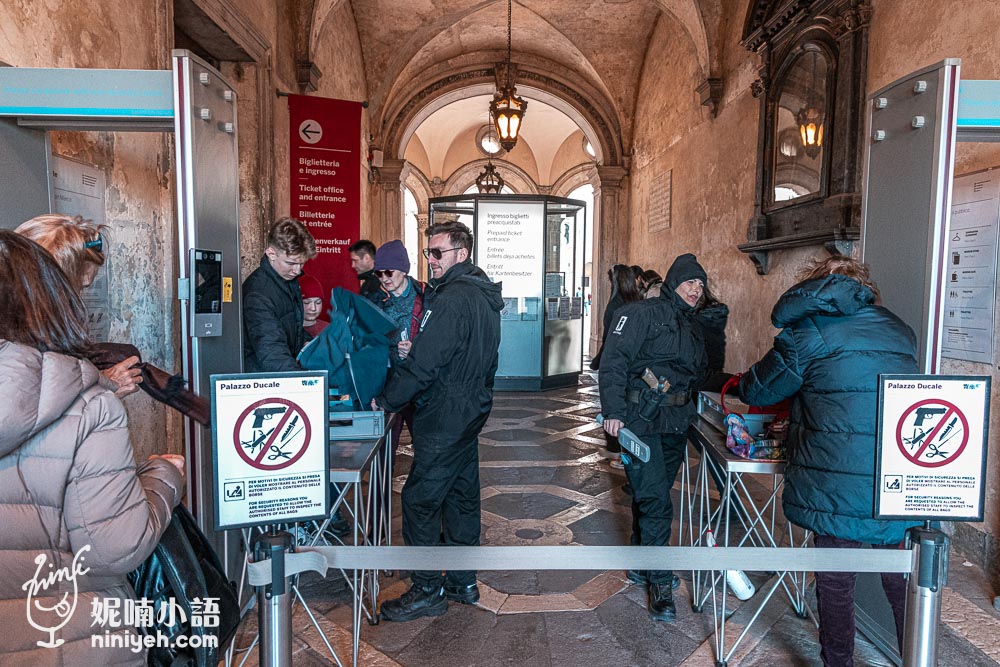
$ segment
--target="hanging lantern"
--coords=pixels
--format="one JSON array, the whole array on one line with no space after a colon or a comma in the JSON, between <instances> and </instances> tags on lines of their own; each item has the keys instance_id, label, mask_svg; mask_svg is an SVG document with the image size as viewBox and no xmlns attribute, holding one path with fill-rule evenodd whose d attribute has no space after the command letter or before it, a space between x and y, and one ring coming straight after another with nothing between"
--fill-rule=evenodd
<instances>
[{"instance_id":1,"label":"hanging lantern","mask_svg":"<svg viewBox=\"0 0 1000 667\"><path fill-rule=\"evenodd\" d=\"M824 125L824 119L819 109L810 106L801 108L795 118L799 128L800 139L807 155L811 158L815 158L820 153L823 141Z\"/></svg>"},{"instance_id":2,"label":"hanging lantern","mask_svg":"<svg viewBox=\"0 0 1000 667\"><path fill-rule=\"evenodd\" d=\"M499 64L496 69L497 89L490 104L490 110L500 143L505 151L511 151L517 143L519 132L527 105L527 101L517 95L514 80L514 68L511 61L512 0L508 0L508 16L507 51L506 60L502 65L503 73Z\"/></svg>"},{"instance_id":3,"label":"hanging lantern","mask_svg":"<svg viewBox=\"0 0 1000 667\"><path fill-rule=\"evenodd\" d=\"M476 186L480 194L500 194L505 182L491 161L488 161L483 171L479 174L475 180Z\"/></svg>"},{"instance_id":4,"label":"hanging lantern","mask_svg":"<svg viewBox=\"0 0 1000 667\"><path fill-rule=\"evenodd\" d=\"M519 131L527 103L524 99L516 95L516 88L512 85L494 93L494 98L490 105L490 110L493 115L495 125L501 146L508 152L512 150L517 143Z\"/></svg>"}]
</instances>

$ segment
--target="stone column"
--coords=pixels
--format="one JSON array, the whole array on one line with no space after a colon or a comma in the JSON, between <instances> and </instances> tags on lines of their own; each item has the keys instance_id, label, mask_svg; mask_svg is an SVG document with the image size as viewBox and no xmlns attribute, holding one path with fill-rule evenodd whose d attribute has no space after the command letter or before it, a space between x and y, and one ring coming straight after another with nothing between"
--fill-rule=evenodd
<instances>
[{"instance_id":1,"label":"stone column","mask_svg":"<svg viewBox=\"0 0 1000 667\"><path fill-rule=\"evenodd\" d=\"M598 182L594 189L594 244L591 285L592 309L590 340L590 351L592 355L597 353L601 342L604 311L611 295L611 286L606 273L615 263L627 263L628 242L626 236L628 232L628 197L622 186L629 172L622 166L597 166Z\"/></svg>"},{"instance_id":2,"label":"stone column","mask_svg":"<svg viewBox=\"0 0 1000 667\"><path fill-rule=\"evenodd\" d=\"M409 165L403 160L386 158L378 173L378 193L377 198L378 212L371 234L370 240L378 246L392 239L402 239L404 234L404 209L403 182L406 176L405 172Z\"/></svg>"},{"instance_id":3,"label":"stone column","mask_svg":"<svg viewBox=\"0 0 1000 667\"><path fill-rule=\"evenodd\" d=\"M425 212L416 214L418 233L418 262L419 264L417 274L419 280L426 282L429 278L427 264L423 257L423 251L427 246L427 239L425 235L425 231L429 225L429 213Z\"/></svg>"}]
</instances>

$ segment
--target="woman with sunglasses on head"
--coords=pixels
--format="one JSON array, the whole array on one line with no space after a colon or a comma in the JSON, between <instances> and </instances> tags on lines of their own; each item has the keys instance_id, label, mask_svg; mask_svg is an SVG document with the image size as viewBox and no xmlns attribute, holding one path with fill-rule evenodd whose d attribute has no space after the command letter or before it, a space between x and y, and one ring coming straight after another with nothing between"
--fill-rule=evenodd
<instances>
[{"instance_id":1,"label":"woman with sunglasses on head","mask_svg":"<svg viewBox=\"0 0 1000 667\"><path fill-rule=\"evenodd\" d=\"M398 327L390 354L390 362L394 367L407 357L412 346L412 340L417 335L424 310L424 298L425 284L409 276L410 263L406 249L400 240L392 240L379 247L375 254L374 273L381 285L381 289L369 297ZM395 422L392 433L393 453L394 458L404 421L412 434L412 424L414 409L412 404L399 411L402 419Z\"/></svg>"},{"instance_id":2,"label":"woman with sunglasses on head","mask_svg":"<svg viewBox=\"0 0 1000 667\"><path fill-rule=\"evenodd\" d=\"M76 216L53 213L35 217L21 224L15 231L37 243L49 252L63 271L78 294L94 282L101 267L105 262L102 231L105 227ZM101 371L100 384L122 398L137 391L142 380L141 370L134 366L140 362L139 356L131 356Z\"/></svg>"},{"instance_id":3,"label":"woman with sunglasses on head","mask_svg":"<svg viewBox=\"0 0 1000 667\"><path fill-rule=\"evenodd\" d=\"M154 456L138 466L133 456L126 414L121 402L98 382L99 371L84 357L89 346L85 310L75 287L49 254L37 244L9 230L0 230L0 385L0 526L0 628L0 663L15 665L146 665L145 651L132 652L142 644L132 621L111 632L124 642L117 647L93 645L95 608L120 609L136 596L125 577L152 553L171 518L171 511L180 501L184 485L184 458L176 455Z\"/></svg>"}]
</instances>

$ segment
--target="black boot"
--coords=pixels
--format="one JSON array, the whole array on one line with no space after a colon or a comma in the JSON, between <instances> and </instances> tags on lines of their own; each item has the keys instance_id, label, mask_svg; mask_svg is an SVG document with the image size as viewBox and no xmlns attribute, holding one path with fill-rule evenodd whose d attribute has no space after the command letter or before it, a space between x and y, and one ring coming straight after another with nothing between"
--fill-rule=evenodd
<instances>
[{"instance_id":1,"label":"black boot","mask_svg":"<svg viewBox=\"0 0 1000 667\"><path fill-rule=\"evenodd\" d=\"M627 570L626 573L627 579L632 583L645 585L649 583L647 572L638 570ZM672 590L677 590L680 586L680 579L675 573L672 577L671 586Z\"/></svg>"},{"instance_id":2,"label":"black boot","mask_svg":"<svg viewBox=\"0 0 1000 667\"><path fill-rule=\"evenodd\" d=\"M403 622L426 616L438 616L447 612L448 602L444 594L444 586L423 587L414 583L407 592L399 598L383 602L381 609L381 618L388 621Z\"/></svg>"},{"instance_id":3,"label":"black boot","mask_svg":"<svg viewBox=\"0 0 1000 667\"><path fill-rule=\"evenodd\" d=\"M455 585L445 585L444 589L446 599L470 605L475 604L480 599L480 595L477 584L472 584L463 586Z\"/></svg>"},{"instance_id":4,"label":"black boot","mask_svg":"<svg viewBox=\"0 0 1000 667\"><path fill-rule=\"evenodd\" d=\"M650 583L648 589L649 600L648 603L648 612L653 619L668 622L673 622L676 618L676 610L670 582L661 584Z\"/></svg>"},{"instance_id":5,"label":"black boot","mask_svg":"<svg viewBox=\"0 0 1000 667\"><path fill-rule=\"evenodd\" d=\"M648 584L648 578L646 571L634 570L626 570L626 578L632 583L639 584Z\"/></svg>"}]
</instances>

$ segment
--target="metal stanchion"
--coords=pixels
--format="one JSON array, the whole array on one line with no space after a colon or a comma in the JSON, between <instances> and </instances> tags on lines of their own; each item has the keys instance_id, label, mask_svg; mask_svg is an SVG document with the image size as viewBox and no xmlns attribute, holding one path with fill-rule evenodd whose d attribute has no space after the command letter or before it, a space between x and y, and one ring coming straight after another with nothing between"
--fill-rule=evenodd
<instances>
[{"instance_id":1,"label":"metal stanchion","mask_svg":"<svg viewBox=\"0 0 1000 667\"><path fill-rule=\"evenodd\" d=\"M903 664L909 667L932 667L937 664L937 645L942 589L947 580L949 539L941 531L930 528L929 521L923 528L911 528L910 537L915 554L913 568L908 582L903 644Z\"/></svg>"},{"instance_id":2,"label":"metal stanchion","mask_svg":"<svg viewBox=\"0 0 1000 667\"><path fill-rule=\"evenodd\" d=\"M292 593L285 576L285 553L291 549L293 542L291 534L281 531L259 534L254 541L254 556L255 562L271 560L271 584L257 587L257 597L259 633L260 641L258 649L259 665L263 667L290 667L292 663L291 640L292 636L291 613Z\"/></svg>"}]
</instances>

